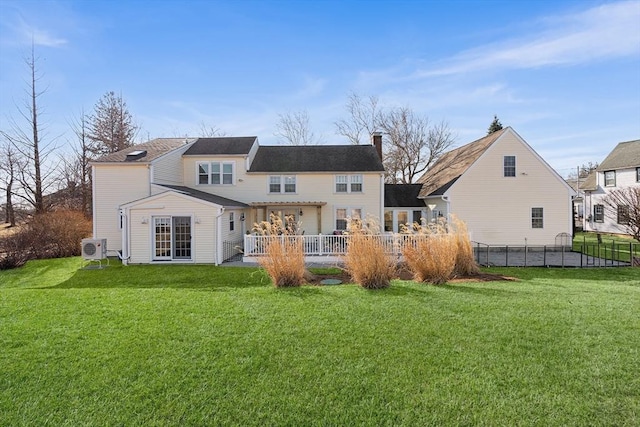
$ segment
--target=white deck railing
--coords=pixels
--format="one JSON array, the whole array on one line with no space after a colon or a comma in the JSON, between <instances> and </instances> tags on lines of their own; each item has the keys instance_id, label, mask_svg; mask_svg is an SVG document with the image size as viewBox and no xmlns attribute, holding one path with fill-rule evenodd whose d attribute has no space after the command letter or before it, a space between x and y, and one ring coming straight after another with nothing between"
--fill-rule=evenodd
<instances>
[{"instance_id":1,"label":"white deck railing","mask_svg":"<svg viewBox=\"0 0 640 427\"><path fill-rule=\"evenodd\" d=\"M305 256L341 256L345 254L350 235L309 235L283 236L276 237L282 239L302 239ZM383 234L368 236L371 238L380 240L386 249L387 253L393 255L400 255L402 251L402 247L409 242L415 243L421 238L428 238L427 236L423 236L396 234ZM268 239L272 239L274 236L244 235L244 257L258 257L266 255L265 250Z\"/></svg>"}]
</instances>

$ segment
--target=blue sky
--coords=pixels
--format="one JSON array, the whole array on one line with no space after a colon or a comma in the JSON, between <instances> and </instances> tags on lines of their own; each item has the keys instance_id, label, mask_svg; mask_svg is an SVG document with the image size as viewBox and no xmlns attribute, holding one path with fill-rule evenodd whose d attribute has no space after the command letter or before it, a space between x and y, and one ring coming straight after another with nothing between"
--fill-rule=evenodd
<instances>
[{"instance_id":1,"label":"blue sky","mask_svg":"<svg viewBox=\"0 0 640 427\"><path fill-rule=\"evenodd\" d=\"M563 176L583 162L600 162L618 142L640 138L640 1L543 0L529 1L182 1L0 1L0 128L6 129L9 115L17 118L16 105L24 102L27 72L23 59L30 51L32 36L39 59L40 85L49 89L40 99L49 138L63 148L72 139L68 124L83 109L88 112L106 91L120 91L141 129L139 140L157 137L196 136L201 123L219 128L230 136L257 135L263 144L277 144L274 134L279 113L307 110L313 131L327 143L348 143L335 133L334 121L346 116L345 105L349 93L378 96L384 106L408 106L435 122L446 121L457 136L457 146L484 136L494 114L514 129Z\"/></svg>"}]
</instances>

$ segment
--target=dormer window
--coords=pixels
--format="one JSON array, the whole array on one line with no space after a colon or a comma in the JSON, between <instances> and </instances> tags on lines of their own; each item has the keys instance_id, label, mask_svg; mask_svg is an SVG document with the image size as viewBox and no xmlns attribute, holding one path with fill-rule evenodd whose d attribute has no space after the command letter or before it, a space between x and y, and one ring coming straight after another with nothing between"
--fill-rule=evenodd
<instances>
[{"instance_id":1,"label":"dormer window","mask_svg":"<svg viewBox=\"0 0 640 427\"><path fill-rule=\"evenodd\" d=\"M198 162L197 167L198 171L197 184L202 185L233 185L234 181L234 162Z\"/></svg>"}]
</instances>

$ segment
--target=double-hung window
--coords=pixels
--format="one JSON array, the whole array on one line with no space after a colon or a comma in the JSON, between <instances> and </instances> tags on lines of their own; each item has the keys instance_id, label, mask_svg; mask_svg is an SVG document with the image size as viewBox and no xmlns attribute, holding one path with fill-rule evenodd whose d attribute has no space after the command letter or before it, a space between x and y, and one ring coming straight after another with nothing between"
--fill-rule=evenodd
<instances>
[{"instance_id":1,"label":"double-hung window","mask_svg":"<svg viewBox=\"0 0 640 427\"><path fill-rule=\"evenodd\" d=\"M349 218L354 219L362 219L362 208L340 207L335 209L335 230L347 230L347 223Z\"/></svg>"},{"instance_id":2,"label":"double-hung window","mask_svg":"<svg viewBox=\"0 0 640 427\"><path fill-rule=\"evenodd\" d=\"M595 206L594 204L594 209L593 218L595 222L599 222L600 223L604 222L604 205L600 204L596 204Z\"/></svg>"},{"instance_id":3,"label":"double-hung window","mask_svg":"<svg viewBox=\"0 0 640 427\"><path fill-rule=\"evenodd\" d=\"M296 193L296 175L283 176L277 175L269 176L269 193Z\"/></svg>"},{"instance_id":4,"label":"double-hung window","mask_svg":"<svg viewBox=\"0 0 640 427\"><path fill-rule=\"evenodd\" d=\"M504 156L503 164L504 170L504 177L515 177L516 175L516 156Z\"/></svg>"},{"instance_id":5,"label":"double-hung window","mask_svg":"<svg viewBox=\"0 0 640 427\"><path fill-rule=\"evenodd\" d=\"M541 207L535 207L531 208L531 220L532 228L537 228L541 229L544 225L543 220L543 208Z\"/></svg>"},{"instance_id":6,"label":"double-hung window","mask_svg":"<svg viewBox=\"0 0 640 427\"><path fill-rule=\"evenodd\" d=\"M363 179L362 175L358 174L356 175L335 175L335 193L363 193Z\"/></svg>"},{"instance_id":7,"label":"double-hung window","mask_svg":"<svg viewBox=\"0 0 640 427\"><path fill-rule=\"evenodd\" d=\"M201 185L232 185L234 182L234 162L198 162L197 166L198 174L197 183Z\"/></svg>"},{"instance_id":8,"label":"double-hung window","mask_svg":"<svg viewBox=\"0 0 640 427\"><path fill-rule=\"evenodd\" d=\"M229 215L229 231L234 231L235 229L235 217L234 212L230 212Z\"/></svg>"},{"instance_id":9,"label":"double-hung window","mask_svg":"<svg viewBox=\"0 0 640 427\"><path fill-rule=\"evenodd\" d=\"M630 210L628 205L618 205L617 208L617 223L622 225L626 225L629 224L629 218Z\"/></svg>"},{"instance_id":10,"label":"double-hung window","mask_svg":"<svg viewBox=\"0 0 640 427\"><path fill-rule=\"evenodd\" d=\"M614 171L607 171L604 173L605 181L605 186L608 187L615 187L616 185L616 172Z\"/></svg>"}]
</instances>

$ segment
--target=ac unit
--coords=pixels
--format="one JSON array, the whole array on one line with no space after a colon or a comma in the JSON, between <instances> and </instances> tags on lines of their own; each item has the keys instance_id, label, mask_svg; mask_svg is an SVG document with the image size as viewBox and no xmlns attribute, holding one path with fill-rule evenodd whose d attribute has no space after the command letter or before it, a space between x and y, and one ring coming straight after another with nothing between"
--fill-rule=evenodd
<instances>
[{"instance_id":1,"label":"ac unit","mask_svg":"<svg viewBox=\"0 0 640 427\"><path fill-rule=\"evenodd\" d=\"M87 238L82 240L81 245L81 251L83 259L88 260L100 260L106 258L107 247L107 243L106 239L91 239Z\"/></svg>"}]
</instances>

